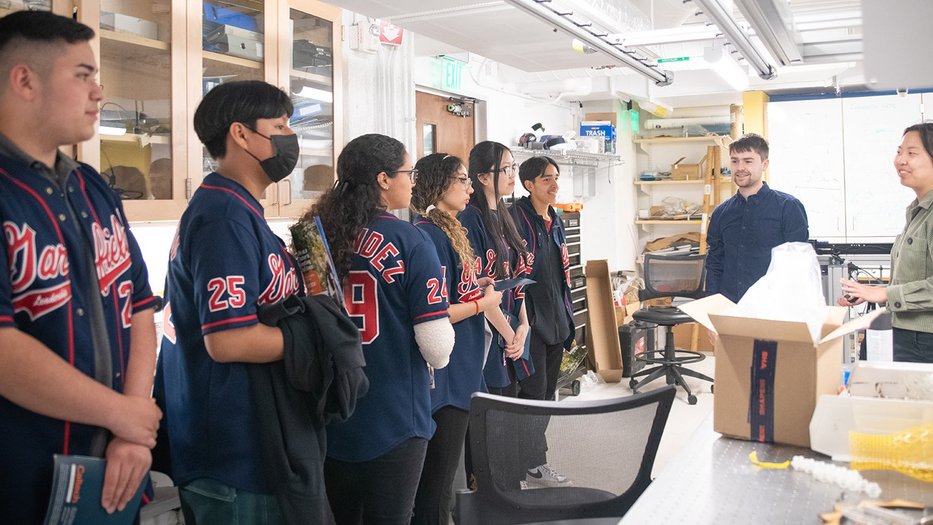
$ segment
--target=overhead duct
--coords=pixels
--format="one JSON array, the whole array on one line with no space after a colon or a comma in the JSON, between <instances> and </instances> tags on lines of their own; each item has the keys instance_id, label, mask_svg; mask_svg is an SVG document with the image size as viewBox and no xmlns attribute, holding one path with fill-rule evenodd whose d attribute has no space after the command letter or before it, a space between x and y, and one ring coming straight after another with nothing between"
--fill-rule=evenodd
<instances>
[{"instance_id":1,"label":"overhead duct","mask_svg":"<svg viewBox=\"0 0 933 525\"><path fill-rule=\"evenodd\" d=\"M506 0L509 4L534 16L590 46L654 81L659 86L667 86L673 81L673 72L662 70L640 58L632 51L617 43L612 42L607 37L609 33L595 28L591 22L577 22L571 18L574 12L554 7L549 0Z\"/></svg>"},{"instance_id":2,"label":"overhead duct","mask_svg":"<svg viewBox=\"0 0 933 525\"><path fill-rule=\"evenodd\" d=\"M777 3L782 0L734 0L737 7L769 53L782 67L802 62L802 55L793 34L787 25L786 20Z\"/></svg>"},{"instance_id":3,"label":"overhead duct","mask_svg":"<svg viewBox=\"0 0 933 525\"><path fill-rule=\"evenodd\" d=\"M756 71L763 80L772 80L776 75L775 68L766 60L754 46L745 31L740 28L734 18L722 5L719 0L693 0L701 8L708 19L716 25L728 40Z\"/></svg>"}]
</instances>

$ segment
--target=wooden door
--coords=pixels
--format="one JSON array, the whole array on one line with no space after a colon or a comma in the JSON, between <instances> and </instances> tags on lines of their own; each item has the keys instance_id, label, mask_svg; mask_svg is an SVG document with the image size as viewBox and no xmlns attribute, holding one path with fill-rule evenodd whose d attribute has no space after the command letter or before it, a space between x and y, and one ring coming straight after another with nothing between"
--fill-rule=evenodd
<instances>
[{"instance_id":1,"label":"wooden door","mask_svg":"<svg viewBox=\"0 0 933 525\"><path fill-rule=\"evenodd\" d=\"M469 153L474 144L474 104L469 102L453 103L449 98L418 91L416 95L417 155L419 159L427 154L441 152L457 156L466 164L468 160ZM457 104L464 109L459 115L448 110L449 104Z\"/></svg>"}]
</instances>

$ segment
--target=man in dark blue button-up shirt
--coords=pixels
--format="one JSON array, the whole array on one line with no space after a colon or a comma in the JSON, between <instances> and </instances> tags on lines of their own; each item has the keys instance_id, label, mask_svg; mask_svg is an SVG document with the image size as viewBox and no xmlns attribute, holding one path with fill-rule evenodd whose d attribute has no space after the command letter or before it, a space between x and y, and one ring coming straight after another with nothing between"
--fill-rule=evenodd
<instances>
[{"instance_id":1,"label":"man in dark blue button-up shirt","mask_svg":"<svg viewBox=\"0 0 933 525\"><path fill-rule=\"evenodd\" d=\"M762 179L763 172L768 168L768 143L759 135L749 134L730 145L730 163L734 181L739 192L721 204L714 210L709 224L707 237L708 251L706 262L706 289L709 294L720 293L737 303L752 284L766 273L770 263L772 248L786 242L798 241L805 242L808 238L808 225L806 212L802 204L793 196L770 188Z\"/></svg>"}]
</instances>

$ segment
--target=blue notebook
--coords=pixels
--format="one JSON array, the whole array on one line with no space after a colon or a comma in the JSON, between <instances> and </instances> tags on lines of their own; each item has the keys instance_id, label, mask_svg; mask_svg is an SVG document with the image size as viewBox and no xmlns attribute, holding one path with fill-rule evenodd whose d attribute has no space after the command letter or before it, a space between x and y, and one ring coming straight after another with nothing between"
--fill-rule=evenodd
<instances>
[{"instance_id":1,"label":"blue notebook","mask_svg":"<svg viewBox=\"0 0 933 525\"><path fill-rule=\"evenodd\" d=\"M138 512L145 483L141 483L135 494L122 512L116 511L109 515L101 505L101 500L106 464L105 459L86 456L55 454L52 489L44 525L132 525Z\"/></svg>"}]
</instances>

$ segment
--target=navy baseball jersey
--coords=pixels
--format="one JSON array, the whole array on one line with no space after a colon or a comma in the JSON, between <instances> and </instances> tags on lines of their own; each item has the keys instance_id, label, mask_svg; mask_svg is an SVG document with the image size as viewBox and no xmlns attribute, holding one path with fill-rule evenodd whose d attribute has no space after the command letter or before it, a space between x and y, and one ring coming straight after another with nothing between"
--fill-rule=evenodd
<instances>
[{"instance_id":1,"label":"navy baseball jersey","mask_svg":"<svg viewBox=\"0 0 933 525\"><path fill-rule=\"evenodd\" d=\"M431 439L435 426L432 418L428 366L421 354L414 337L414 325L425 322L449 317L444 275L433 243L422 230L387 213L380 213L363 228L355 242L350 273L342 285L348 313L359 326L366 365L365 371L370 383L369 392L358 402L355 412L346 422L328 424L328 456L341 461L356 462L368 461L388 453L404 441L416 437Z\"/></svg>"},{"instance_id":2,"label":"navy baseball jersey","mask_svg":"<svg viewBox=\"0 0 933 525\"><path fill-rule=\"evenodd\" d=\"M95 378L95 354L92 342L91 293L99 296L103 309L103 322L111 353L113 390L122 391L130 349L131 320L134 313L156 306L148 282L148 275L137 243L131 233L120 202L97 172L87 165L74 163L60 155L59 161L75 165L60 188L43 175L35 161L31 166L21 159L0 154L0 215L5 241L5 256L0 257L0 327L14 327L35 338L81 372ZM39 523L44 515L51 486L53 454L88 454L96 427L49 418L29 411L0 396L0 515L0 521L11 523ZM92 273L96 275L96 284L87 289Z\"/></svg>"},{"instance_id":3,"label":"navy baseball jersey","mask_svg":"<svg viewBox=\"0 0 933 525\"><path fill-rule=\"evenodd\" d=\"M261 205L239 184L216 173L209 174L195 193L182 217L171 250L167 276L161 363L165 397L165 423L168 428L175 484L181 485L201 477L209 477L243 490L260 493L270 493L262 468L256 414L250 394L248 363L217 363L208 355L204 342L204 335L214 332L251 326L258 323L257 310L259 305L277 302L293 294L303 294L303 286L296 262L266 223Z\"/></svg>"},{"instance_id":4,"label":"navy baseball jersey","mask_svg":"<svg viewBox=\"0 0 933 525\"><path fill-rule=\"evenodd\" d=\"M486 392L483 374L486 353L484 328L485 318L482 314L470 316L454 324L455 344L447 367L435 370L435 388L431 390L432 413L446 406L452 406L469 411L471 397L474 392ZM433 223L420 217L415 223L417 227L425 231L434 243L447 283L445 291L452 305L481 299L482 294L477 282L477 275L482 261L477 256L472 268L464 268L447 234Z\"/></svg>"},{"instance_id":5,"label":"navy baseball jersey","mask_svg":"<svg viewBox=\"0 0 933 525\"><path fill-rule=\"evenodd\" d=\"M534 373L534 368L527 351L522 359L513 361L506 357L503 350L507 342L497 333L493 340L493 348L489 351L484 369L485 383L491 387L502 388L510 385L514 378L523 379ZM495 245L490 240L479 208L471 204L457 216L461 223L467 230L469 238L475 253L479 255L482 266L482 275L496 279L495 263L498 256ZM520 310L524 299L523 287L519 286L508 290L504 290L500 308L513 329L518 326ZM503 240L507 253L503 262L507 277L523 277L526 272L524 262Z\"/></svg>"}]
</instances>

